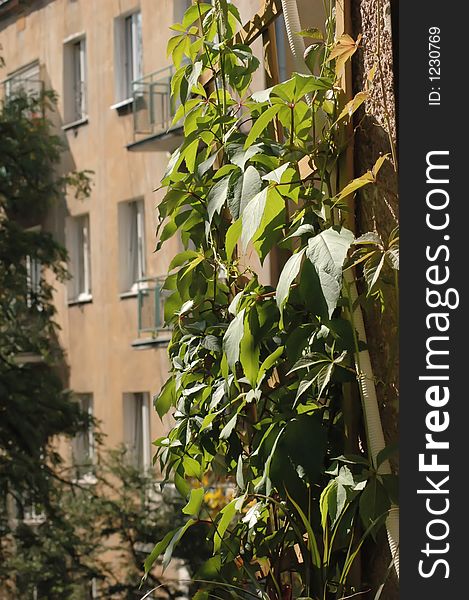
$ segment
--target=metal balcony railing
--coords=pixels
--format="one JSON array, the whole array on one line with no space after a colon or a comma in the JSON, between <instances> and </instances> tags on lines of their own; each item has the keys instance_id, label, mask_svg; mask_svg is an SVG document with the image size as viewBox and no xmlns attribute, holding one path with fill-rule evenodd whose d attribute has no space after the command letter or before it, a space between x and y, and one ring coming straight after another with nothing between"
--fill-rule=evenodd
<instances>
[{"instance_id":1,"label":"metal balcony railing","mask_svg":"<svg viewBox=\"0 0 469 600\"><path fill-rule=\"evenodd\" d=\"M164 319L164 303L169 291L162 289L166 277L158 277L154 278L147 278L143 279L138 282L138 334L151 333L155 337L164 332L169 332L169 327L165 326Z\"/></svg>"},{"instance_id":2,"label":"metal balcony railing","mask_svg":"<svg viewBox=\"0 0 469 600\"><path fill-rule=\"evenodd\" d=\"M150 136L164 133L170 128L173 117L175 113L175 108L171 99L171 81L174 71L173 67L171 66L152 73L132 82L134 115L134 138L138 139L144 136Z\"/></svg>"}]
</instances>

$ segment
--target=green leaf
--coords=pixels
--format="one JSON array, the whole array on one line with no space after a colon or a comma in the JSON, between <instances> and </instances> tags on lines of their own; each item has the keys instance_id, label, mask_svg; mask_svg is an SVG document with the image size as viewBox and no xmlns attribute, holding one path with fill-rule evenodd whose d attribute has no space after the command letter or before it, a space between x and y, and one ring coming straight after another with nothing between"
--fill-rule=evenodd
<instances>
[{"instance_id":1,"label":"green leaf","mask_svg":"<svg viewBox=\"0 0 469 600\"><path fill-rule=\"evenodd\" d=\"M376 459L376 464L378 468L386 461L388 461L390 457L397 453L398 449L398 443L394 443L389 445L384 448L377 454Z\"/></svg>"},{"instance_id":2,"label":"green leaf","mask_svg":"<svg viewBox=\"0 0 469 600\"><path fill-rule=\"evenodd\" d=\"M290 501L293 505L297 511L300 516L302 522L308 535L308 546L311 556L312 561L314 566L319 569L322 565L321 559L315 535L309 520L299 505L289 494L287 489L287 495Z\"/></svg>"},{"instance_id":3,"label":"green leaf","mask_svg":"<svg viewBox=\"0 0 469 600\"><path fill-rule=\"evenodd\" d=\"M262 152L263 147L262 144L253 144L246 149L245 150L243 144L231 144L227 147L227 151L229 158L232 163L240 168L244 171L246 163L252 158L259 153Z\"/></svg>"},{"instance_id":4,"label":"green leaf","mask_svg":"<svg viewBox=\"0 0 469 600\"><path fill-rule=\"evenodd\" d=\"M288 162L279 166L279 167L263 176L262 179L268 181L273 181L277 183L281 183L282 176L288 168L290 163Z\"/></svg>"},{"instance_id":5,"label":"green leaf","mask_svg":"<svg viewBox=\"0 0 469 600\"><path fill-rule=\"evenodd\" d=\"M228 189L230 177L227 176L216 183L210 190L207 197L207 210L208 214L209 222L211 222L215 213L220 213L221 210L227 198Z\"/></svg>"},{"instance_id":6,"label":"green leaf","mask_svg":"<svg viewBox=\"0 0 469 600\"><path fill-rule=\"evenodd\" d=\"M187 477L191 477L200 478L202 473L202 465L195 459L189 456L184 456L182 461L184 472Z\"/></svg>"},{"instance_id":7,"label":"green leaf","mask_svg":"<svg viewBox=\"0 0 469 600\"><path fill-rule=\"evenodd\" d=\"M260 367L257 379L258 384L262 381L262 376L270 369L274 366L282 355L284 350L284 346L280 346L264 360Z\"/></svg>"},{"instance_id":8,"label":"green leaf","mask_svg":"<svg viewBox=\"0 0 469 600\"><path fill-rule=\"evenodd\" d=\"M268 188L264 188L247 204L242 214L242 224L241 245L244 252L248 244L251 240L259 227L263 216L267 198Z\"/></svg>"},{"instance_id":9,"label":"green leaf","mask_svg":"<svg viewBox=\"0 0 469 600\"><path fill-rule=\"evenodd\" d=\"M368 294L372 293L377 282L379 278L383 267L385 263L386 256L385 252L380 255L377 251L367 260L364 266L364 275L367 285L368 290Z\"/></svg>"},{"instance_id":10,"label":"green leaf","mask_svg":"<svg viewBox=\"0 0 469 600\"><path fill-rule=\"evenodd\" d=\"M176 255L171 261L169 266L168 271L170 271L177 267L181 266L188 261L198 256L198 253L192 250L186 250Z\"/></svg>"},{"instance_id":11,"label":"green leaf","mask_svg":"<svg viewBox=\"0 0 469 600\"><path fill-rule=\"evenodd\" d=\"M170 378L164 385L159 395L155 396L154 401L154 407L161 420L161 418L166 414L167 414L171 407L175 405L175 382L174 378Z\"/></svg>"},{"instance_id":12,"label":"green leaf","mask_svg":"<svg viewBox=\"0 0 469 600\"><path fill-rule=\"evenodd\" d=\"M243 491L245 483L244 485L243 467L243 463L242 454L240 454L238 458L237 468L236 473L236 482L239 489Z\"/></svg>"},{"instance_id":13,"label":"green leaf","mask_svg":"<svg viewBox=\"0 0 469 600\"><path fill-rule=\"evenodd\" d=\"M306 251L306 255L313 265L318 275L322 291L328 307L329 317L331 317L334 310L336 308L341 289L342 281L342 269L348 250L354 239L353 233L345 228L341 229L340 233L333 228L329 228L316 236L309 238Z\"/></svg>"},{"instance_id":14,"label":"green leaf","mask_svg":"<svg viewBox=\"0 0 469 600\"><path fill-rule=\"evenodd\" d=\"M202 342L202 346L206 349L215 352L219 352L221 351L221 347L220 343L219 338L214 335L210 334L206 335Z\"/></svg>"},{"instance_id":15,"label":"green leaf","mask_svg":"<svg viewBox=\"0 0 469 600\"><path fill-rule=\"evenodd\" d=\"M231 260L233 253L238 241L242 231L242 219L240 218L231 224L227 231L225 241L225 245L227 260Z\"/></svg>"},{"instance_id":16,"label":"green leaf","mask_svg":"<svg viewBox=\"0 0 469 600\"><path fill-rule=\"evenodd\" d=\"M391 268L395 270L399 270L399 249L398 247L394 247L389 249L388 249L385 254L386 260Z\"/></svg>"},{"instance_id":17,"label":"green leaf","mask_svg":"<svg viewBox=\"0 0 469 600\"><path fill-rule=\"evenodd\" d=\"M295 98L295 80L293 77L289 79L274 86L272 93L277 96L283 100L287 103L293 102Z\"/></svg>"},{"instance_id":18,"label":"green leaf","mask_svg":"<svg viewBox=\"0 0 469 600\"><path fill-rule=\"evenodd\" d=\"M204 488L200 487L201 488L193 488L190 494L190 498L187 504L182 508L182 512L187 515L196 517L199 513L202 506L203 501L204 497Z\"/></svg>"},{"instance_id":19,"label":"green leaf","mask_svg":"<svg viewBox=\"0 0 469 600\"><path fill-rule=\"evenodd\" d=\"M266 102L270 100L271 92L275 88L271 87L264 90L258 91L252 94L251 97L252 100L258 103L262 103Z\"/></svg>"},{"instance_id":20,"label":"green leaf","mask_svg":"<svg viewBox=\"0 0 469 600\"><path fill-rule=\"evenodd\" d=\"M341 200L352 193L364 186L375 182L375 179L370 171L369 171L360 177L353 180L349 183L341 190L337 196L336 195L337 200Z\"/></svg>"},{"instance_id":21,"label":"green leaf","mask_svg":"<svg viewBox=\"0 0 469 600\"><path fill-rule=\"evenodd\" d=\"M308 28L306 29L301 31L296 34L299 35L299 36L318 41L323 41L324 37L322 32L319 29L315 28Z\"/></svg>"},{"instance_id":22,"label":"green leaf","mask_svg":"<svg viewBox=\"0 0 469 600\"><path fill-rule=\"evenodd\" d=\"M192 68L189 76L186 75L188 83L189 92L191 92L193 87L197 84L199 78L202 71L203 66L201 61L196 61L192 66Z\"/></svg>"},{"instance_id":23,"label":"green leaf","mask_svg":"<svg viewBox=\"0 0 469 600\"><path fill-rule=\"evenodd\" d=\"M327 525L328 515L337 514L336 501L336 496L337 480L331 480L321 493L319 506L320 506L321 521L321 525L324 532L327 530ZM335 506L331 506L333 502L335 502ZM325 554L327 553L325 550Z\"/></svg>"},{"instance_id":24,"label":"green leaf","mask_svg":"<svg viewBox=\"0 0 469 600\"><path fill-rule=\"evenodd\" d=\"M180 45L184 41L185 37L185 35L178 35L170 38L167 45L167 57L175 51L176 47Z\"/></svg>"},{"instance_id":25,"label":"green leaf","mask_svg":"<svg viewBox=\"0 0 469 600\"><path fill-rule=\"evenodd\" d=\"M303 478L307 478L308 482L312 485L318 482L319 477L323 467L327 444L327 436L325 427L322 424L322 416L318 414L303 414L290 419L286 426L285 433L279 451L289 456L293 465L298 469L299 466L303 473Z\"/></svg>"},{"instance_id":26,"label":"green leaf","mask_svg":"<svg viewBox=\"0 0 469 600\"><path fill-rule=\"evenodd\" d=\"M281 108L281 104L275 104L264 111L257 119L253 125L249 133L245 142L244 147L246 149L253 143L273 120Z\"/></svg>"},{"instance_id":27,"label":"green leaf","mask_svg":"<svg viewBox=\"0 0 469 600\"><path fill-rule=\"evenodd\" d=\"M199 9L200 11L200 15L205 15L208 11L212 9L211 5L204 3L198 3L189 7L185 13L182 21L182 25L187 29L194 23L199 20Z\"/></svg>"},{"instance_id":28,"label":"green leaf","mask_svg":"<svg viewBox=\"0 0 469 600\"><path fill-rule=\"evenodd\" d=\"M354 192L364 186L376 182L377 175L383 164L388 158L387 154L378 158L376 162L371 171L368 171L360 177L353 180L343 188L336 197L337 200L341 200L350 194Z\"/></svg>"},{"instance_id":29,"label":"green leaf","mask_svg":"<svg viewBox=\"0 0 469 600\"><path fill-rule=\"evenodd\" d=\"M223 340L223 348L226 355L229 367L233 367L239 359L240 348L240 344L244 334L244 321L245 309L242 309L231 322L225 333Z\"/></svg>"},{"instance_id":30,"label":"green leaf","mask_svg":"<svg viewBox=\"0 0 469 600\"><path fill-rule=\"evenodd\" d=\"M281 314L283 313L283 307L290 293L291 284L297 276L300 270L302 261L306 250L304 247L300 252L292 255L285 264L280 275L277 287L276 298L276 302Z\"/></svg>"},{"instance_id":31,"label":"green leaf","mask_svg":"<svg viewBox=\"0 0 469 600\"><path fill-rule=\"evenodd\" d=\"M220 433L220 439L228 439L230 436L236 425L237 420L238 416L238 413L235 413L224 427Z\"/></svg>"},{"instance_id":32,"label":"green leaf","mask_svg":"<svg viewBox=\"0 0 469 600\"><path fill-rule=\"evenodd\" d=\"M229 178L229 182L227 196L227 202L230 212L232 216L235 220L239 218L240 212L240 208L242 191L243 183L243 175L240 169L232 172Z\"/></svg>"},{"instance_id":33,"label":"green leaf","mask_svg":"<svg viewBox=\"0 0 469 600\"><path fill-rule=\"evenodd\" d=\"M153 565L160 555L165 551L168 546L174 535L176 530L171 530L173 531L168 532L164 538L155 545L152 551L148 557L144 560L144 566L145 574L149 573Z\"/></svg>"},{"instance_id":34,"label":"green leaf","mask_svg":"<svg viewBox=\"0 0 469 600\"><path fill-rule=\"evenodd\" d=\"M285 225L285 201L279 193L277 188L268 188L267 199L264 211L260 225L252 241L262 263L267 255L271 250L283 237L283 229Z\"/></svg>"},{"instance_id":35,"label":"green leaf","mask_svg":"<svg viewBox=\"0 0 469 600\"><path fill-rule=\"evenodd\" d=\"M259 173L256 168L251 165L249 165L246 170L243 177L241 198L239 210L239 214L242 214L246 206L260 191L262 186L262 182Z\"/></svg>"},{"instance_id":36,"label":"green leaf","mask_svg":"<svg viewBox=\"0 0 469 600\"><path fill-rule=\"evenodd\" d=\"M190 484L186 481L187 480L183 477L176 471L173 477L175 486L178 491L183 498L188 498L191 488Z\"/></svg>"},{"instance_id":37,"label":"green leaf","mask_svg":"<svg viewBox=\"0 0 469 600\"><path fill-rule=\"evenodd\" d=\"M369 244L376 245L382 247L383 245L383 241L381 237L378 233L370 231L362 235L355 239L354 244L357 245L365 245Z\"/></svg>"},{"instance_id":38,"label":"green leaf","mask_svg":"<svg viewBox=\"0 0 469 600\"><path fill-rule=\"evenodd\" d=\"M197 253L197 256L189 263L185 269L183 275L182 273L182 277L186 277L189 273L205 260L205 255Z\"/></svg>"},{"instance_id":39,"label":"green leaf","mask_svg":"<svg viewBox=\"0 0 469 600\"><path fill-rule=\"evenodd\" d=\"M367 91L362 91L357 93L355 97L347 103L342 111L336 121L337 122L346 117L351 118L355 111L368 99L369 95Z\"/></svg>"},{"instance_id":40,"label":"green leaf","mask_svg":"<svg viewBox=\"0 0 469 600\"><path fill-rule=\"evenodd\" d=\"M198 521L190 519L180 528L175 531L168 545L167 546L163 556L162 567L163 565L163 571L165 571L171 561L173 552L176 546L186 531L193 525Z\"/></svg>"},{"instance_id":41,"label":"green leaf","mask_svg":"<svg viewBox=\"0 0 469 600\"><path fill-rule=\"evenodd\" d=\"M309 234L310 236L314 234L316 230L314 226L310 224L304 224L299 226L297 230L291 234L286 238L284 239L289 239L295 237L299 237L302 235Z\"/></svg>"},{"instance_id":42,"label":"green leaf","mask_svg":"<svg viewBox=\"0 0 469 600\"><path fill-rule=\"evenodd\" d=\"M365 528L369 527L382 517L384 518L388 512L391 506L390 501L385 489L375 476L369 480L369 481L360 496L359 505L359 510L362 521Z\"/></svg>"},{"instance_id":43,"label":"green leaf","mask_svg":"<svg viewBox=\"0 0 469 600\"><path fill-rule=\"evenodd\" d=\"M304 95L318 91L326 91L332 88L333 83L330 79L323 77L319 77L312 75L304 75L296 72L293 77L295 82L295 101L300 100Z\"/></svg>"},{"instance_id":44,"label":"green leaf","mask_svg":"<svg viewBox=\"0 0 469 600\"><path fill-rule=\"evenodd\" d=\"M255 307L252 307L244 322L244 334L240 344L240 361L244 374L248 379L252 387L254 388L256 384L258 375L260 350L256 340L259 328L258 316Z\"/></svg>"},{"instance_id":45,"label":"green leaf","mask_svg":"<svg viewBox=\"0 0 469 600\"><path fill-rule=\"evenodd\" d=\"M199 143L199 139L195 139L189 144L187 146L182 152L182 156L185 161L187 170L190 172L194 172L197 155L198 151Z\"/></svg>"},{"instance_id":46,"label":"green leaf","mask_svg":"<svg viewBox=\"0 0 469 600\"><path fill-rule=\"evenodd\" d=\"M236 512L236 503L238 499L236 497L219 512L220 517L216 524L216 529L214 537L214 553L218 553L221 547L222 539Z\"/></svg>"}]
</instances>

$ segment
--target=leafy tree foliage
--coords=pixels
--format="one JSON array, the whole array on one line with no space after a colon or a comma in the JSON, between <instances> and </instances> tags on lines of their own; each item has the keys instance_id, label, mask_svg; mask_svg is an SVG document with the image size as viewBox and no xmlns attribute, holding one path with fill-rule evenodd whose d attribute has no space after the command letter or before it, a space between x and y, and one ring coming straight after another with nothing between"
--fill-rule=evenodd
<instances>
[{"instance_id":1,"label":"leafy tree foliage","mask_svg":"<svg viewBox=\"0 0 469 600\"><path fill-rule=\"evenodd\" d=\"M64 463L55 444L58 436L73 436L92 425L64 387L64 356L57 339L57 326L54 320L53 290L54 280L66 280L66 250L41 226L53 203L61 200L66 190L84 198L90 192L90 180L87 171L58 176L64 146L45 116L55 105L54 93L47 92L35 97L20 94L11 98L1 107L0 126L0 588L25 598L81 600L90 596L90 582L95 581L97 598L136 598L148 544L179 522L179 501L166 492L164 497L158 492L153 475L142 473L127 464L124 450L105 451L98 446L99 463L90 467L93 476L77 481L77 471ZM195 530L178 550L181 561L195 567L205 558L204 545ZM174 599L181 596L184 585L150 574L147 585L160 585L160 597Z\"/></svg>"},{"instance_id":2,"label":"leafy tree foliage","mask_svg":"<svg viewBox=\"0 0 469 600\"><path fill-rule=\"evenodd\" d=\"M32 598L34 589L38 598L51 600L65 598L80 600L90 597L92 588L95 598L135 599L154 586L159 588L158 597L173 600L183 597L190 586L187 577L208 557L203 532L194 530L179 547L176 554L185 570L172 572L161 578L161 568L153 571L140 591L139 586L143 571L143 560L154 537L163 537L174 525L183 525L180 497L167 488L162 495L153 474L142 472L127 463L125 447L110 451L101 450L99 461L88 476L77 481L73 479L74 468L58 470L51 490L49 512L41 515L39 505L35 517L19 521L13 533L14 549L4 556L5 561L0 572L0 581L7 581L10 573L16 573L17 592Z\"/></svg>"},{"instance_id":3,"label":"leafy tree foliage","mask_svg":"<svg viewBox=\"0 0 469 600\"><path fill-rule=\"evenodd\" d=\"M396 495L393 476L382 476L366 455L366 439L361 439L355 455L347 454L349 426L343 385L355 386L361 372L356 359L362 347L354 323L355 304L343 274L346 267L363 258L372 296L383 286L377 257L387 252L386 269L397 269L397 234L391 250L361 251L365 239L356 240L347 226L348 199L363 186L373 184L386 157L382 157L366 174L343 185L340 159L350 141L347 125L365 94L346 104L339 83L343 68L360 44L346 35L335 42L332 15L323 32L302 32L315 39L307 57L311 75L294 74L289 80L251 95L251 77L260 64L250 49L234 37L241 21L235 4L220 0L213 5L198 1L190 7L167 45L176 68L172 83L173 97L181 103L173 122L184 119L184 143L172 154L162 184L168 189L160 205L160 245L179 232L186 249L173 259L165 285L169 293L164 316L174 326L169 352L172 374L154 403L161 417L173 408L175 424L169 435L155 441L161 468L186 499L187 522L159 541L145 563L148 570L159 555L168 566L173 552L187 531L204 523L213 554L195 578L201 583L194 599L260 597L266 600L341 598L361 591L365 583L351 578L352 566L365 538L379 530ZM203 484L207 480L231 483L234 496L215 516L205 510ZM288 255L275 286L262 284L247 255L254 252L261 263L278 260L279 247ZM200 85L201 72L211 77L211 85Z\"/></svg>"},{"instance_id":4,"label":"leafy tree foliage","mask_svg":"<svg viewBox=\"0 0 469 600\"><path fill-rule=\"evenodd\" d=\"M50 477L50 468L58 459L50 443L57 434L72 434L86 426L86 420L64 391L64 384L59 373L64 358L57 342L57 327L54 321L55 310L52 303L52 281L42 276L46 271L62 281L66 275L64 267L66 252L48 232L37 229L52 203L62 197L65 186L74 185L77 194L86 194L90 183L85 173L58 178L55 172L61 157L62 145L59 138L51 133L45 111L53 106L53 94L47 93L38 97L16 96L2 105L0 116L0 446L0 495L3 508L9 494L20 500L24 494L46 496Z\"/></svg>"}]
</instances>

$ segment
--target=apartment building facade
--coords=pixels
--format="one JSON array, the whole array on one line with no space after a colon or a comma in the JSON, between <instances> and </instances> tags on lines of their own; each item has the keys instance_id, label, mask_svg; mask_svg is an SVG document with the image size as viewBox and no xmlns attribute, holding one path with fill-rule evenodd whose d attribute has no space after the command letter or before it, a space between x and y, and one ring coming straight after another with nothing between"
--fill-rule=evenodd
<instances>
[{"instance_id":1,"label":"apartment building facade","mask_svg":"<svg viewBox=\"0 0 469 600\"><path fill-rule=\"evenodd\" d=\"M172 257L181 249L177 236L155 254L158 203L164 192L158 189L171 151L181 143L180 127L170 128L172 108L169 93L171 70L165 53L171 24L180 20L192 0L3 0L0 4L0 45L5 64L2 75L4 95L23 89L35 93L42 87L58 92L58 106L51 118L65 143L63 170L92 170L92 192L84 201L69 195L60 206L56 206L45 223L39 224L52 232L69 251L71 279L67 285L57 284L55 300L61 329L60 342L66 353L68 384L82 404L100 422L109 447L125 442L135 463L143 468L151 465L151 440L163 434L165 427L153 412L151 400L167 378L168 367L166 347L171 333L164 329L162 310L164 295L160 288ZM280 77L285 79L293 64L280 19L277 23L277 49ZM298 3L305 28L323 20L319 1ZM93 442L91 434L80 439L72 448L78 460L92 458ZM244 23L263 6L265 0L239 0L237 4ZM266 86L263 69L253 82L254 90ZM262 39L255 43L254 51L262 58ZM264 266L264 278L270 278L268 261Z\"/></svg>"}]
</instances>

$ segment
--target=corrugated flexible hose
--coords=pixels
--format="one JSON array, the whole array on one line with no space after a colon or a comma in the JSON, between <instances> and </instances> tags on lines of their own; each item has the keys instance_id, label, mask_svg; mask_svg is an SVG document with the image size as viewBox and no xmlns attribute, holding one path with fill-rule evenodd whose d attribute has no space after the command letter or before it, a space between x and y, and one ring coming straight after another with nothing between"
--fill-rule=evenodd
<instances>
[{"instance_id":1,"label":"corrugated flexible hose","mask_svg":"<svg viewBox=\"0 0 469 600\"><path fill-rule=\"evenodd\" d=\"M355 357L356 367L358 375L360 392L363 410L369 450L373 464L376 465L376 458L378 454L385 446L384 437L378 404L370 356L368 350L363 350ZM298 73L309 74L304 58L305 47L303 39L298 33L302 30L299 17L298 8L296 0L281 0L287 36L291 50L295 60L295 66ZM386 521L387 536L390 550L397 576L399 577L399 510L398 506L392 506ZM358 306L353 316L355 325L360 339L366 343L366 333L360 306ZM349 287L353 303L357 296L356 284L350 271L346 275L349 279ZM379 474L391 474L391 469L388 461L384 461L380 466Z\"/></svg>"}]
</instances>

